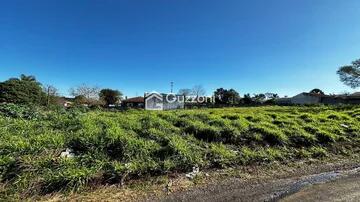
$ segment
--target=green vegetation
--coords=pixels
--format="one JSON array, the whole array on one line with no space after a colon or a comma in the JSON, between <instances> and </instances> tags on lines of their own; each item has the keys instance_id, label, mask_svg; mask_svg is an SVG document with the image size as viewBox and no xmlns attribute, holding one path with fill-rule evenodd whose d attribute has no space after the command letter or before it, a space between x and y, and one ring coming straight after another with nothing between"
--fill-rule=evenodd
<instances>
[{"instance_id":1,"label":"green vegetation","mask_svg":"<svg viewBox=\"0 0 360 202\"><path fill-rule=\"evenodd\" d=\"M122 95L122 93L120 91L111 89L102 89L99 93L99 98L105 102L105 106L114 105L118 103L119 102Z\"/></svg>"},{"instance_id":2,"label":"green vegetation","mask_svg":"<svg viewBox=\"0 0 360 202\"><path fill-rule=\"evenodd\" d=\"M52 193L58 191L76 191L89 187L110 184L121 184L128 180L157 175L164 175L171 172L190 172L193 166L199 166L201 170L243 165L260 164L274 161L287 162L308 158L317 158L330 157L335 154L345 155L357 151L360 140L360 109L356 106L322 107L318 106L308 107L261 107L168 111L157 112L134 110L119 112L89 111L77 109L49 111L7 104L0 106L0 192L0 198L8 199L16 197L20 199L34 195ZM74 152L74 157L61 157L61 153L70 148Z\"/></svg>"},{"instance_id":3,"label":"green vegetation","mask_svg":"<svg viewBox=\"0 0 360 202\"><path fill-rule=\"evenodd\" d=\"M46 99L46 95L43 91L41 84L36 79L34 76L21 75L20 78L11 78L3 82L0 82L0 103L3 102L23 104L27 104L36 105L44 104Z\"/></svg>"},{"instance_id":4,"label":"green vegetation","mask_svg":"<svg viewBox=\"0 0 360 202\"><path fill-rule=\"evenodd\" d=\"M354 89L360 87L360 59L356 59L358 60L353 61L351 65L341 66L337 72L338 76L339 74L340 79L344 84L349 86Z\"/></svg>"}]
</instances>

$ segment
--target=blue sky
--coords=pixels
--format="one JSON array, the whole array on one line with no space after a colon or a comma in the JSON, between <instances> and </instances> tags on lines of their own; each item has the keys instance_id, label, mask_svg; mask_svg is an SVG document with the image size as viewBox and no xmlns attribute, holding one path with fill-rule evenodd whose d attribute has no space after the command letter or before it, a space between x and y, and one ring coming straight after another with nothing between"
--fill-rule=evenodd
<instances>
[{"instance_id":1,"label":"blue sky","mask_svg":"<svg viewBox=\"0 0 360 202\"><path fill-rule=\"evenodd\" d=\"M44 84L53 84L66 96L69 88L83 83L118 89L129 96L141 95L146 91L168 92L170 88L170 81L174 81L174 89L188 88L201 83L209 94L218 87L233 88L242 94L247 93L273 92L289 96L317 87L328 93L334 93L353 90L343 85L339 80L336 71L339 66L347 64L360 57L360 28L359 24L360 0L271 0L249 0L245 1L235 0L101 0L20 0L1 0L0 5L0 80L18 76L23 73L34 75Z\"/></svg>"}]
</instances>

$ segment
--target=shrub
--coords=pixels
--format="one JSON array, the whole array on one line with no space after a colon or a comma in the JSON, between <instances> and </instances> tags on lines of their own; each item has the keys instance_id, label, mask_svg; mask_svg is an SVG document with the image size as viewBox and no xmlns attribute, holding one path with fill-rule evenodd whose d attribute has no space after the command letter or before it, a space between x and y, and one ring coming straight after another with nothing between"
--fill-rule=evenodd
<instances>
[{"instance_id":1,"label":"shrub","mask_svg":"<svg viewBox=\"0 0 360 202\"><path fill-rule=\"evenodd\" d=\"M332 115L328 115L327 118L330 119L338 120L341 118L335 114L330 114Z\"/></svg>"},{"instance_id":2,"label":"shrub","mask_svg":"<svg viewBox=\"0 0 360 202\"><path fill-rule=\"evenodd\" d=\"M316 134L317 140L318 138L319 143L323 144L332 143L336 141L337 137L335 134L332 134L328 132L320 130Z\"/></svg>"},{"instance_id":3,"label":"shrub","mask_svg":"<svg viewBox=\"0 0 360 202\"><path fill-rule=\"evenodd\" d=\"M209 142L214 141L219 141L221 137L221 134L219 129L213 126L208 125L201 123L203 122L193 121L194 122L187 121L186 124L187 126L184 128L184 132L190 134L199 139L202 140Z\"/></svg>"},{"instance_id":4,"label":"shrub","mask_svg":"<svg viewBox=\"0 0 360 202\"><path fill-rule=\"evenodd\" d=\"M321 147L315 147L311 148L309 152L311 153L312 157L317 158L322 158L327 156L327 152L326 149L325 149Z\"/></svg>"},{"instance_id":5,"label":"shrub","mask_svg":"<svg viewBox=\"0 0 360 202\"><path fill-rule=\"evenodd\" d=\"M227 115L223 115L222 118L225 119L234 120L238 120L240 117L236 114L225 114Z\"/></svg>"},{"instance_id":6,"label":"shrub","mask_svg":"<svg viewBox=\"0 0 360 202\"><path fill-rule=\"evenodd\" d=\"M240 163L244 165L257 164L261 164L267 162L271 161L270 160L264 150L257 150L251 149L247 147L243 147L240 152L239 159Z\"/></svg>"},{"instance_id":7,"label":"shrub","mask_svg":"<svg viewBox=\"0 0 360 202\"><path fill-rule=\"evenodd\" d=\"M210 142L213 141L220 141L221 136L221 132L218 128L210 126L208 126L204 125L204 126L199 127L194 135L196 138Z\"/></svg>"},{"instance_id":8,"label":"shrub","mask_svg":"<svg viewBox=\"0 0 360 202\"><path fill-rule=\"evenodd\" d=\"M55 170L49 170L45 173L43 183L42 181L41 193L44 194L50 193L56 191L64 190L65 191L75 191L79 190L89 183L89 182L95 178L97 171L93 168L77 167L76 164L70 163L64 163L59 169Z\"/></svg>"},{"instance_id":9,"label":"shrub","mask_svg":"<svg viewBox=\"0 0 360 202\"><path fill-rule=\"evenodd\" d=\"M247 131L248 131L250 123L249 125L249 122L245 119L242 118L231 122L232 126L233 126L238 129L239 132L244 133Z\"/></svg>"},{"instance_id":10,"label":"shrub","mask_svg":"<svg viewBox=\"0 0 360 202\"><path fill-rule=\"evenodd\" d=\"M214 143L210 145L210 153L208 157L211 162L212 166L216 167L223 168L229 165L235 164L236 163L235 158L236 160L236 152L227 148L225 145L221 144L216 144Z\"/></svg>"},{"instance_id":11,"label":"shrub","mask_svg":"<svg viewBox=\"0 0 360 202\"><path fill-rule=\"evenodd\" d=\"M292 126L285 129L283 129L284 133L288 136L291 143L293 145L296 147L307 147L311 146L315 144L317 140L315 136L315 135L312 134L307 132L300 127L296 126Z\"/></svg>"},{"instance_id":12,"label":"shrub","mask_svg":"<svg viewBox=\"0 0 360 202\"><path fill-rule=\"evenodd\" d=\"M288 138L282 131L268 124L264 124L262 125L255 125L249 130L251 131L263 135L264 140L270 144L275 145L283 145L287 142Z\"/></svg>"},{"instance_id":13,"label":"shrub","mask_svg":"<svg viewBox=\"0 0 360 202\"><path fill-rule=\"evenodd\" d=\"M283 154L285 153L280 149L276 148L269 148L265 149L265 150L267 157L268 155L269 160L273 161L276 160L281 161L285 159L287 157Z\"/></svg>"},{"instance_id":14,"label":"shrub","mask_svg":"<svg viewBox=\"0 0 360 202\"><path fill-rule=\"evenodd\" d=\"M7 155L8 156L0 156L0 182L4 182L12 179L16 177L16 176L19 172L19 168L20 169L18 160L16 160L12 157Z\"/></svg>"},{"instance_id":15,"label":"shrub","mask_svg":"<svg viewBox=\"0 0 360 202\"><path fill-rule=\"evenodd\" d=\"M308 147L314 145L316 141L316 137L313 135L307 133L303 133L301 132L299 133L295 133L289 137L289 138L292 143L298 147Z\"/></svg>"},{"instance_id":16,"label":"shrub","mask_svg":"<svg viewBox=\"0 0 360 202\"><path fill-rule=\"evenodd\" d=\"M315 121L313 119L313 117L309 114L308 113L300 115L300 118L304 121L308 123Z\"/></svg>"},{"instance_id":17,"label":"shrub","mask_svg":"<svg viewBox=\"0 0 360 202\"><path fill-rule=\"evenodd\" d=\"M10 103L8 104L0 104L0 115L2 115L6 117L17 118L22 118L30 120L37 120L42 118L42 116L40 112L35 106L31 107L30 107L23 105L18 105Z\"/></svg>"},{"instance_id":18,"label":"shrub","mask_svg":"<svg viewBox=\"0 0 360 202\"><path fill-rule=\"evenodd\" d=\"M171 136L170 138L169 136L169 141L168 145L171 152L169 152L170 155L165 159L171 159L177 167L178 170L187 170L191 168L195 165L203 165L204 163L203 158L204 154L204 150L202 149L198 146L181 137L177 136Z\"/></svg>"}]
</instances>

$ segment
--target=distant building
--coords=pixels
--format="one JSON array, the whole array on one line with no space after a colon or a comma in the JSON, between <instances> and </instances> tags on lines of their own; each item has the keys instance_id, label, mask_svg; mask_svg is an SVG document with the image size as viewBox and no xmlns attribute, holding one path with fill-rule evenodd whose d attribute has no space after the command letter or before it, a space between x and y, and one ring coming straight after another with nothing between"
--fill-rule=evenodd
<instances>
[{"instance_id":1,"label":"distant building","mask_svg":"<svg viewBox=\"0 0 360 202\"><path fill-rule=\"evenodd\" d=\"M275 103L279 105L288 105L293 104L291 102L291 98L277 98L276 100L275 98Z\"/></svg>"},{"instance_id":2,"label":"distant building","mask_svg":"<svg viewBox=\"0 0 360 202\"><path fill-rule=\"evenodd\" d=\"M326 95L311 93L301 93L291 98L280 98L275 100L275 103L281 105L297 104L301 105L308 104L327 104L331 105L342 104L360 104L360 92L359 92L348 95Z\"/></svg>"},{"instance_id":3,"label":"distant building","mask_svg":"<svg viewBox=\"0 0 360 202\"><path fill-rule=\"evenodd\" d=\"M131 98L123 100L122 101L122 106L126 108L144 108L144 97L140 96Z\"/></svg>"},{"instance_id":4,"label":"distant building","mask_svg":"<svg viewBox=\"0 0 360 202\"><path fill-rule=\"evenodd\" d=\"M360 92L355 92L357 93L354 93L346 97L346 103L349 104L360 104Z\"/></svg>"},{"instance_id":5,"label":"distant building","mask_svg":"<svg viewBox=\"0 0 360 202\"><path fill-rule=\"evenodd\" d=\"M71 107L74 103L74 98L63 97L59 97L56 102L57 102L57 104L66 108Z\"/></svg>"},{"instance_id":6,"label":"distant building","mask_svg":"<svg viewBox=\"0 0 360 202\"><path fill-rule=\"evenodd\" d=\"M180 109L184 109L185 107L185 96L181 95L172 94L168 94L153 92L151 93L145 93L145 109L148 110L167 110Z\"/></svg>"},{"instance_id":7,"label":"distant building","mask_svg":"<svg viewBox=\"0 0 360 202\"><path fill-rule=\"evenodd\" d=\"M161 95L157 93L145 93L145 109L148 110L163 110L164 108L163 99L162 95Z\"/></svg>"},{"instance_id":8,"label":"distant building","mask_svg":"<svg viewBox=\"0 0 360 202\"><path fill-rule=\"evenodd\" d=\"M332 95L330 96L326 96L322 97L321 102L323 104L333 105L340 104L345 104L346 102L346 97L348 96L340 95Z\"/></svg>"},{"instance_id":9,"label":"distant building","mask_svg":"<svg viewBox=\"0 0 360 202\"><path fill-rule=\"evenodd\" d=\"M320 94L308 93L301 93L291 98L291 103L294 104L317 104L321 103L321 98L324 96Z\"/></svg>"},{"instance_id":10,"label":"distant building","mask_svg":"<svg viewBox=\"0 0 360 202\"><path fill-rule=\"evenodd\" d=\"M351 96L356 97L360 97L360 92L356 92L350 95Z\"/></svg>"}]
</instances>

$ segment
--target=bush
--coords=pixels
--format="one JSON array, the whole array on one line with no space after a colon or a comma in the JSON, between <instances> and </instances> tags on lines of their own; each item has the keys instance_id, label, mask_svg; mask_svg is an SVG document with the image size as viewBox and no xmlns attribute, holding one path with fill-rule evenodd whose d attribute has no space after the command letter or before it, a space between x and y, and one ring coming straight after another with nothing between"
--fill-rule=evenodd
<instances>
[{"instance_id":1,"label":"bush","mask_svg":"<svg viewBox=\"0 0 360 202\"><path fill-rule=\"evenodd\" d=\"M257 150L251 149L247 147L243 147L240 152L239 161L240 161L242 165L259 164L266 163L270 161L264 150L261 149Z\"/></svg>"},{"instance_id":2,"label":"bush","mask_svg":"<svg viewBox=\"0 0 360 202\"><path fill-rule=\"evenodd\" d=\"M336 141L337 137L337 136L328 132L324 131L318 131L316 134L317 140L318 138L319 143L323 144L332 143Z\"/></svg>"},{"instance_id":3,"label":"bush","mask_svg":"<svg viewBox=\"0 0 360 202\"><path fill-rule=\"evenodd\" d=\"M0 114L6 117L17 118L22 118L30 120L37 120L41 118L42 118L41 114L37 108L35 107L30 107L22 105L18 105L9 103L10 104L0 104Z\"/></svg>"},{"instance_id":4,"label":"bush","mask_svg":"<svg viewBox=\"0 0 360 202\"><path fill-rule=\"evenodd\" d=\"M282 131L275 127L268 124L263 124L265 125L255 125L249 130L256 133L262 134L265 141L272 145L285 145L288 140L288 138Z\"/></svg>"},{"instance_id":5,"label":"bush","mask_svg":"<svg viewBox=\"0 0 360 202\"><path fill-rule=\"evenodd\" d=\"M224 168L230 165L236 164L236 156L237 156L235 151L228 149L225 145L221 144L211 144L210 147L210 153L208 157L210 161L212 166L222 168Z\"/></svg>"},{"instance_id":6,"label":"bush","mask_svg":"<svg viewBox=\"0 0 360 202\"><path fill-rule=\"evenodd\" d=\"M327 152L326 149L325 149L321 147L314 147L310 149L311 156L314 158L322 158L327 156Z\"/></svg>"},{"instance_id":7,"label":"bush","mask_svg":"<svg viewBox=\"0 0 360 202\"><path fill-rule=\"evenodd\" d=\"M43 183L42 181L41 194L45 194L63 190L68 191L75 191L79 190L89 183L90 181L94 179L97 171L93 168L77 167L75 163L63 163L59 169L55 170L49 170L45 173Z\"/></svg>"}]
</instances>

